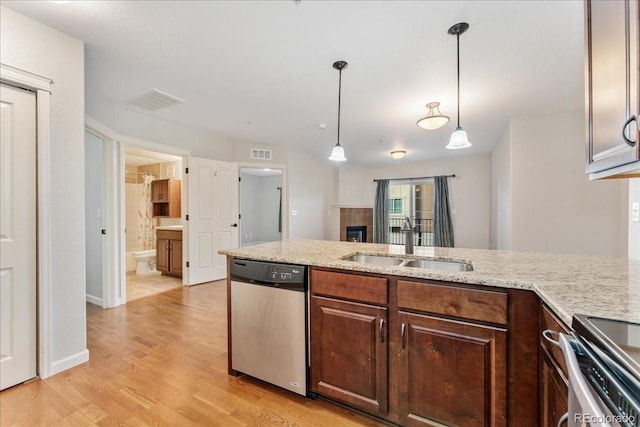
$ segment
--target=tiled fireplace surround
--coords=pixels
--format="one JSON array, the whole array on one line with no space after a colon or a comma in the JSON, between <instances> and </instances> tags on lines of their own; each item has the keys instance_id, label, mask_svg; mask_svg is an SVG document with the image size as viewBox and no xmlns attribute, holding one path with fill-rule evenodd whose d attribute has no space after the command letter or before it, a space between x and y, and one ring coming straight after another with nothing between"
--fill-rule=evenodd
<instances>
[{"instance_id":1,"label":"tiled fireplace surround","mask_svg":"<svg viewBox=\"0 0 640 427\"><path fill-rule=\"evenodd\" d=\"M366 226L367 240L368 244L373 242L373 208L344 208L340 207L340 241L346 241L346 226Z\"/></svg>"}]
</instances>

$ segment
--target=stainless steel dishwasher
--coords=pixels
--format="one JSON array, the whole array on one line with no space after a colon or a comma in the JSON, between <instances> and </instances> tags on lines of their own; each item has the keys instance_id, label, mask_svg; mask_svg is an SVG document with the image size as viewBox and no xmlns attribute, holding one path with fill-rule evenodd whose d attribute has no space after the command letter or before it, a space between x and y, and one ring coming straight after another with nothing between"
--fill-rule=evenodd
<instances>
[{"instance_id":1,"label":"stainless steel dishwasher","mask_svg":"<svg viewBox=\"0 0 640 427\"><path fill-rule=\"evenodd\" d=\"M307 303L306 298L308 286L307 267L298 265L282 264L233 258L230 267L231 289L231 333L232 369L302 395L307 395L308 358L307 353Z\"/></svg>"}]
</instances>

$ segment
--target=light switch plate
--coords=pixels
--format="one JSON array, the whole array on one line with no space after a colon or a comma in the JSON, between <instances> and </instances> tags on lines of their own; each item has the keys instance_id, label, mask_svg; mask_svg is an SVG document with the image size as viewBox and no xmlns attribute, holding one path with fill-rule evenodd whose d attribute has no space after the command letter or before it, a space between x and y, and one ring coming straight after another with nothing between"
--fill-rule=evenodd
<instances>
[{"instance_id":1,"label":"light switch plate","mask_svg":"<svg viewBox=\"0 0 640 427\"><path fill-rule=\"evenodd\" d=\"M636 222L640 222L640 202L634 202L632 203L631 216L631 221Z\"/></svg>"}]
</instances>

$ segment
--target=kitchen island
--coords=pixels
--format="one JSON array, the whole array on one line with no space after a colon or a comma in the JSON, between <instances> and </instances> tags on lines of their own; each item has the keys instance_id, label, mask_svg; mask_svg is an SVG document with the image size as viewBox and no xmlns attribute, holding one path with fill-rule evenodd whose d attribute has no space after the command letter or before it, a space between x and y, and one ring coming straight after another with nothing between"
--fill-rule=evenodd
<instances>
[{"instance_id":1,"label":"kitchen island","mask_svg":"<svg viewBox=\"0 0 640 427\"><path fill-rule=\"evenodd\" d=\"M568 332L574 314L586 314L640 323L640 261L610 257L425 247L415 248L414 255L405 255L403 246L327 241L300 240L268 243L219 252L233 257L310 266L309 322L310 348L310 392L400 425L555 426L559 417L566 411L566 369L555 348L541 338L541 331ZM452 261L473 267L472 271L454 271L406 266L412 259ZM374 256L392 257L401 265L394 265ZM370 258L353 257L365 254Z\"/></svg>"},{"instance_id":2,"label":"kitchen island","mask_svg":"<svg viewBox=\"0 0 640 427\"><path fill-rule=\"evenodd\" d=\"M341 259L355 254L404 255L404 247L395 245L310 240L275 242L219 251L224 255L260 260L290 263L352 271L385 274L461 283L528 290L535 292L563 322L570 326L573 314L585 314L640 323L640 260L614 257L452 248L416 247L414 254L407 257L421 257L469 262L473 265L473 271L457 272L359 263Z\"/></svg>"}]
</instances>

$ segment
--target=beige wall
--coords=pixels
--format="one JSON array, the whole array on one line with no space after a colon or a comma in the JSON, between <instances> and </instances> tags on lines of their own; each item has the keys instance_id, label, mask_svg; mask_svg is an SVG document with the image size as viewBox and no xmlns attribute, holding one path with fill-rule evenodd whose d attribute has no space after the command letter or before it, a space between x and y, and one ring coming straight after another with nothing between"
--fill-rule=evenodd
<instances>
[{"instance_id":1,"label":"beige wall","mask_svg":"<svg viewBox=\"0 0 640 427\"><path fill-rule=\"evenodd\" d=\"M491 164L489 155L481 156L456 157L434 161L416 162L405 161L386 166L339 165L338 178L338 195L336 199L341 207L351 206L372 207L374 203L376 186L372 179L383 178L402 178L456 174L455 178L449 178L450 203L453 214L453 224L456 247L489 249L490 231L490 186Z\"/></svg>"},{"instance_id":2,"label":"beige wall","mask_svg":"<svg viewBox=\"0 0 640 427\"><path fill-rule=\"evenodd\" d=\"M498 249L625 256L627 252L626 212L621 209L628 193L628 180L589 181L584 172L584 115L581 110L555 114L512 119L508 130L499 143L493 156L494 187L500 188L499 180L510 175L510 190L511 227L497 220L508 207L508 193L502 204L498 201L492 205L497 224L491 235L497 235Z\"/></svg>"},{"instance_id":3,"label":"beige wall","mask_svg":"<svg viewBox=\"0 0 640 427\"><path fill-rule=\"evenodd\" d=\"M85 361L87 356L85 306L85 226L84 163L84 46L82 42L6 8L0 6L0 55L2 63L52 79L54 83L50 100L50 176L43 178L48 182L50 191L51 233L51 289L50 338L51 348L51 374Z\"/></svg>"}]
</instances>

